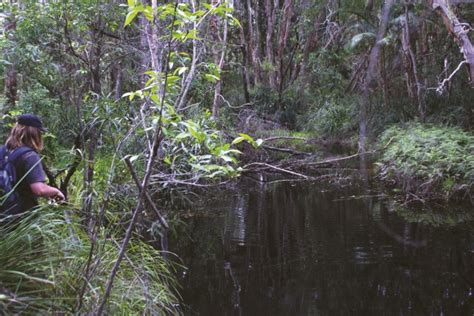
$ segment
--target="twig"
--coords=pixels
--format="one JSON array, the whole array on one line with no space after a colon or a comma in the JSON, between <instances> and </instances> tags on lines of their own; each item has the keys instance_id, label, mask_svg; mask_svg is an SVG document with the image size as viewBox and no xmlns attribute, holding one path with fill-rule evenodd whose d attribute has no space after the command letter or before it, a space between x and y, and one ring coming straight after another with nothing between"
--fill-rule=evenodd
<instances>
[{"instance_id":1,"label":"twig","mask_svg":"<svg viewBox=\"0 0 474 316\"><path fill-rule=\"evenodd\" d=\"M293 150L288 148L282 148L270 146L262 146L262 148L269 150L282 152L289 153L296 155L313 155L310 153Z\"/></svg>"},{"instance_id":2,"label":"twig","mask_svg":"<svg viewBox=\"0 0 474 316\"><path fill-rule=\"evenodd\" d=\"M168 185L171 184L182 185L198 187L205 188L209 188L221 186L229 182L230 180L225 181L213 184L202 184L195 182L191 182L182 180L178 180L174 179L170 181L168 180L158 181L152 182L154 183L167 183Z\"/></svg>"},{"instance_id":3,"label":"twig","mask_svg":"<svg viewBox=\"0 0 474 316\"><path fill-rule=\"evenodd\" d=\"M283 173L287 173L296 176L306 179L311 179L308 176L300 173L295 172L272 165L265 163L255 162L247 165L246 165L244 169L246 169L251 166L263 166L267 168L273 169L279 171Z\"/></svg>"},{"instance_id":4,"label":"twig","mask_svg":"<svg viewBox=\"0 0 474 316\"><path fill-rule=\"evenodd\" d=\"M465 60L461 62L460 63L454 71L450 74L448 78L443 79L443 80L439 85L438 87L434 88L438 94L442 95L444 90L444 86L451 81L455 74L460 70L463 65L467 63L467 61ZM431 89L433 89L432 87Z\"/></svg>"},{"instance_id":5,"label":"twig","mask_svg":"<svg viewBox=\"0 0 474 316\"><path fill-rule=\"evenodd\" d=\"M67 193L67 188L72 177L73 176L82 160L82 155L80 149L82 146L82 136L83 132L81 131L76 137L73 149L75 153L75 155L73 161L69 167L68 167L65 178L61 181L60 182L60 189L65 195L67 199L68 191Z\"/></svg>"},{"instance_id":6,"label":"twig","mask_svg":"<svg viewBox=\"0 0 474 316\"><path fill-rule=\"evenodd\" d=\"M167 229L169 229L169 226L166 220L162 215L151 198L148 192L145 192L145 197L147 201L157 216L161 224ZM138 188L140 192L144 189L143 188L140 183L139 179L135 171L131 162L130 161L129 157L126 157L125 160L126 164L129 169L133 179Z\"/></svg>"},{"instance_id":7,"label":"twig","mask_svg":"<svg viewBox=\"0 0 474 316\"><path fill-rule=\"evenodd\" d=\"M333 163L343 161L352 159L357 157L360 156L372 153L374 153L373 151L371 152L359 153L348 156L338 158L323 160L324 161L315 162L311 163L311 162L306 163L306 165L310 166L311 165L320 165Z\"/></svg>"},{"instance_id":8,"label":"twig","mask_svg":"<svg viewBox=\"0 0 474 316\"><path fill-rule=\"evenodd\" d=\"M302 137L283 136L273 136L275 137L271 137L264 139L264 142L267 142L277 140L283 139L290 140L298 140L307 141L310 139Z\"/></svg>"}]
</instances>

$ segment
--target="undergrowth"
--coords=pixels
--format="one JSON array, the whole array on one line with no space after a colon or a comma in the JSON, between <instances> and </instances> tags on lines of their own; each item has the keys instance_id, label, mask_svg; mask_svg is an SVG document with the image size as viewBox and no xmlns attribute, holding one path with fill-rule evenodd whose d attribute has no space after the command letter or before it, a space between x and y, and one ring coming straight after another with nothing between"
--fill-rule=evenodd
<instances>
[{"instance_id":1,"label":"undergrowth","mask_svg":"<svg viewBox=\"0 0 474 316\"><path fill-rule=\"evenodd\" d=\"M383 154L378 162L378 169L381 179L388 183L399 186L404 191L419 199L434 198L450 199L454 198L459 199L472 198L474 183L474 136L456 127L439 126L416 123L411 123L406 125L394 126L385 131L378 144L382 147Z\"/></svg>"},{"instance_id":2,"label":"undergrowth","mask_svg":"<svg viewBox=\"0 0 474 316\"><path fill-rule=\"evenodd\" d=\"M90 240L85 231L78 223L77 218L67 220L62 208L53 208L46 206L13 223L6 225L4 221L0 228L0 314L92 314L102 295L103 288L112 267L118 256L120 239L116 232L105 229L99 233L95 255L90 263L89 274L84 273L87 263L91 245ZM118 273L111 296L108 302L107 313L124 315L137 314L163 315L178 313L176 307L179 300L175 293L176 285L171 264L163 258L159 252L138 238L134 238L128 248L126 258Z\"/></svg>"}]
</instances>

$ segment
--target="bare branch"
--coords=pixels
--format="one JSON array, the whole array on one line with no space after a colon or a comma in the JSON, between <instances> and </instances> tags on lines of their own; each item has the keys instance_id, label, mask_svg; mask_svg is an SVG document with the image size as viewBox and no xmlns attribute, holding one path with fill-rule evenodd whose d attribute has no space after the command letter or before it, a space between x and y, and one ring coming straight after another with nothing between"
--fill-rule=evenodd
<instances>
[{"instance_id":1,"label":"bare branch","mask_svg":"<svg viewBox=\"0 0 474 316\"><path fill-rule=\"evenodd\" d=\"M456 69L446 78L440 83L438 87L429 89L436 89L436 92L440 95L442 95L445 89L445 85L450 82L456 73L460 70L463 65L467 63L467 61L465 60L461 62L460 62Z\"/></svg>"}]
</instances>

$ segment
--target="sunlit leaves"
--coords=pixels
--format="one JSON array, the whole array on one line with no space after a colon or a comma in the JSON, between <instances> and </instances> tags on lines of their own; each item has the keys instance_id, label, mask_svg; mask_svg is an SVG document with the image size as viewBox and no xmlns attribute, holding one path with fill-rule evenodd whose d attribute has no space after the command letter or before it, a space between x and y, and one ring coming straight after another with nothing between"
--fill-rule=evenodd
<instances>
[{"instance_id":1,"label":"sunlit leaves","mask_svg":"<svg viewBox=\"0 0 474 316\"><path fill-rule=\"evenodd\" d=\"M256 148L260 147L263 143L263 141L262 139L258 139L256 140L247 134L241 133L240 132L239 137L235 138L232 143L233 145L238 144L244 141L245 141L251 145L255 148Z\"/></svg>"},{"instance_id":2,"label":"sunlit leaves","mask_svg":"<svg viewBox=\"0 0 474 316\"><path fill-rule=\"evenodd\" d=\"M141 3L134 0L129 0L128 3L128 12L125 19L124 26L126 26L130 24L140 12L141 13L150 21L154 20L153 19L153 11L151 6L149 5L144 5Z\"/></svg>"}]
</instances>

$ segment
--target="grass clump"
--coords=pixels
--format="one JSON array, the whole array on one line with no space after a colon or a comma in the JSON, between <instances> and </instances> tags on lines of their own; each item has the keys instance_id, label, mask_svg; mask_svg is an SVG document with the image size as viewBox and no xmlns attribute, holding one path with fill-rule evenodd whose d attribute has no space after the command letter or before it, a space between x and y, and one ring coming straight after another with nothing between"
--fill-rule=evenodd
<instances>
[{"instance_id":1,"label":"grass clump","mask_svg":"<svg viewBox=\"0 0 474 316\"><path fill-rule=\"evenodd\" d=\"M382 155L378 162L378 169L380 177L387 182L401 187L404 191L422 199L431 198L441 198L445 199L456 198L464 199L468 197L472 200L474 177L474 136L456 127L439 126L416 123L412 123L402 126L394 126L385 131L380 139L379 144L382 149Z\"/></svg>"},{"instance_id":2,"label":"grass clump","mask_svg":"<svg viewBox=\"0 0 474 316\"><path fill-rule=\"evenodd\" d=\"M35 314L39 315L52 314L70 314L93 315L102 297L105 284L114 263L117 259L121 241L119 233L104 228L98 234L93 258L89 261L91 241L85 230L74 217L73 221L67 220L61 207L43 207L12 223L0 222L0 309L0 314ZM106 311L112 315L160 315L179 314L177 307L180 299L176 296L176 282L172 265L161 256L160 252L144 242L138 237L134 237L129 245L126 257L118 272Z\"/></svg>"}]
</instances>

